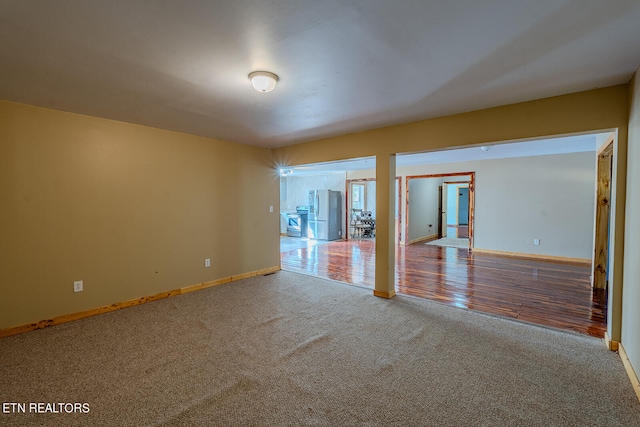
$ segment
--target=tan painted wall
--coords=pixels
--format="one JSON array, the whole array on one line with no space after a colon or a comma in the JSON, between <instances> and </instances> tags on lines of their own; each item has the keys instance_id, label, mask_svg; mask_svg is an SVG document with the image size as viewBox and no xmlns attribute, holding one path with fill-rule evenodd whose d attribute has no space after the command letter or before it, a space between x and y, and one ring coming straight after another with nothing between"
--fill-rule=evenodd
<instances>
[{"instance_id":1,"label":"tan painted wall","mask_svg":"<svg viewBox=\"0 0 640 427\"><path fill-rule=\"evenodd\" d=\"M279 265L278 246L278 176L273 169L272 153L268 150L119 122L0 101L0 328L12 327L217 279ZM74 280L84 280L84 292L73 293ZM212 258L212 268L204 268L204 258ZM269 214L269 205L274 206L274 213Z\"/></svg>"},{"instance_id":2,"label":"tan painted wall","mask_svg":"<svg viewBox=\"0 0 640 427\"><path fill-rule=\"evenodd\" d=\"M640 98L639 69L636 73L629 89L630 99L629 141L628 158L628 179L626 214L627 221L625 235L625 253L628 254L624 266L624 282L622 316L622 343L634 368L636 375L640 376L640 263L638 263L638 257L640 253L640 196Z\"/></svg>"}]
</instances>

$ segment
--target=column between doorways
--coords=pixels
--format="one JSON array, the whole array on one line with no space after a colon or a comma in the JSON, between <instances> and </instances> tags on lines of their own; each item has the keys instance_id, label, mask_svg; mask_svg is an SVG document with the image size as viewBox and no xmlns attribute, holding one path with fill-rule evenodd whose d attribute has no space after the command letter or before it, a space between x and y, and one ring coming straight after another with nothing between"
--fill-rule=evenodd
<instances>
[{"instance_id":1,"label":"column between doorways","mask_svg":"<svg viewBox=\"0 0 640 427\"><path fill-rule=\"evenodd\" d=\"M396 168L396 154L391 154L376 155L376 234L375 281L374 296L386 298L392 298L395 294L395 190Z\"/></svg>"}]
</instances>

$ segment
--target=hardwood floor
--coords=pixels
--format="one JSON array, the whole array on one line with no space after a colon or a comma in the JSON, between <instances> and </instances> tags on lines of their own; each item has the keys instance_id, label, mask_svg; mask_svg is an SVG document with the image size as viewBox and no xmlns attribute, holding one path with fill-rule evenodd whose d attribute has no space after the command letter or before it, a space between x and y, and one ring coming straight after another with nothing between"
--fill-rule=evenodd
<instances>
[{"instance_id":1,"label":"hardwood floor","mask_svg":"<svg viewBox=\"0 0 640 427\"><path fill-rule=\"evenodd\" d=\"M606 295L602 292L593 293L590 284L590 270L589 266L509 257L497 255L470 253L465 249L447 248L422 244L396 247L396 292L437 301L446 304L538 324L576 332L602 338L606 329ZM281 252L281 265L283 269L373 288L375 271L375 240L363 240L338 241L336 242Z\"/></svg>"}]
</instances>

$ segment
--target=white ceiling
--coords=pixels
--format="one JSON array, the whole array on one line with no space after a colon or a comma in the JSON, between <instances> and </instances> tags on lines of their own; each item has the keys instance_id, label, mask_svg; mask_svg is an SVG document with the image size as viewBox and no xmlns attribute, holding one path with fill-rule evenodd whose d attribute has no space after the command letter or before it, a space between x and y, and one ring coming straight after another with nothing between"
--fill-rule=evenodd
<instances>
[{"instance_id":1,"label":"white ceiling","mask_svg":"<svg viewBox=\"0 0 640 427\"><path fill-rule=\"evenodd\" d=\"M594 134L570 136L539 140L524 141L430 152L420 153L411 153L396 155L396 167L449 163L521 157L582 152L594 152L609 134ZM286 168L291 171L291 176L299 176L338 173L343 173L347 171L374 169L376 165L375 157L368 157L343 161L311 164Z\"/></svg>"},{"instance_id":2,"label":"white ceiling","mask_svg":"<svg viewBox=\"0 0 640 427\"><path fill-rule=\"evenodd\" d=\"M273 147L427 118L629 82L640 61L640 1L634 0L273 0L194 0L172 1L112 0L1 0L0 11L0 99L26 103L249 144ZM277 73L281 79L275 91L266 95L253 90L246 75L258 69Z\"/></svg>"}]
</instances>

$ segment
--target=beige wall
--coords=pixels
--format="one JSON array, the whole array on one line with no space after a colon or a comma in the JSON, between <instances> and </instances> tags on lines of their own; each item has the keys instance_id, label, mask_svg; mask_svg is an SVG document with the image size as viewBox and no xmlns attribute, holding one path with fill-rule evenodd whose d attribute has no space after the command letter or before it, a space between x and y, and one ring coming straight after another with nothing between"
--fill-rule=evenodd
<instances>
[{"instance_id":1,"label":"beige wall","mask_svg":"<svg viewBox=\"0 0 640 427\"><path fill-rule=\"evenodd\" d=\"M230 276L279 265L278 246L278 176L274 170L270 150L236 144L124 123L1 101L0 106L0 264L0 328L12 327ZM74 280L84 280L84 292L73 293ZM204 258L212 258L212 267L204 268ZM269 205L274 206L274 213L269 213Z\"/></svg>"},{"instance_id":2,"label":"beige wall","mask_svg":"<svg viewBox=\"0 0 640 427\"><path fill-rule=\"evenodd\" d=\"M409 220L408 224L407 241L410 243L414 241L418 241L438 234L439 198L438 186L442 185L443 178L438 178L414 179L409 182L410 203L408 207ZM403 208L400 214L403 220L406 218ZM401 173L399 167L396 174ZM401 182L406 182L403 176ZM406 204L401 204L401 206L406 206Z\"/></svg>"},{"instance_id":3,"label":"beige wall","mask_svg":"<svg viewBox=\"0 0 640 427\"><path fill-rule=\"evenodd\" d=\"M414 175L435 174L459 172L475 172L475 215L474 248L481 249L584 259L591 260L592 255L596 172L595 167L595 152L510 158L398 168L398 174L404 177ZM534 246L532 241L537 238L542 242L539 246ZM414 200L410 192L410 203ZM410 229L412 224L411 216L409 222Z\"/></svg>"},{"instance_id":4,"label":"beige wall","mask_svg":"<svg viewBox=\"0 0 640 427\"><path fill-rule=\"evenodd\" d=\"M624 266L624 282L622 316L622 343L633 366L636 374L640 376L640 263L638 263L638 257L640 253L640 207L640 85L638 81L638 72L636 72L629 89L630 99L629 141L626 210L625 254L627 254Z\"/></svg>"},{"instance_id":5,"label":"beige wall","mask_svg":"<svg viewBox=\"0 0 640 427\"><path fill-rule=\"evenodd\" d=\"M468 172L475 172L475 198L474 247L478 249L555 256L591 260L593 248L596 166L595 152L578 153L425 165L397 168L397 174L404 186L407 176ZM409 197L409 242L437 233L437 185L442 182L443 178L411 179ZM375 170L358 171L358 176L375 177ZM459 181L469 178L451 177L445 181ZM403 190L401 206L406 206L406 194ZM541 245L533 246L534 238L540 239ZM433 224L432 231L428 229L428 224Z\"/></svg>"}]
</instances>

